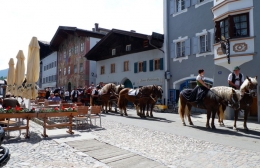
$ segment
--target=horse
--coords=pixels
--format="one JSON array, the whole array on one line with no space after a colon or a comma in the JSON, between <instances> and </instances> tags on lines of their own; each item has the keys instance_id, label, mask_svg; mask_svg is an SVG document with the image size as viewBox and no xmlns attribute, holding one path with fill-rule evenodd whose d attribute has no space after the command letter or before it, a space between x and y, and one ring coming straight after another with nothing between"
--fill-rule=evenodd
<instances>
[{"instance_id":1,"label":"horse","mask_svg":"<svg viewBox=\"0 0 260 168\"><path fill-rule=\"evenodd\" d=\"M100 91L99 100L101 101L102 109L105 107L105 112L108 113L107 109L109 102L110 97L113 95L115 95L116 89L116 85L112 83L109 83L105 85L105 87L104 85Z\"/></svg>"},{"instance_id":2,"label":"horse","mask_svg":"<svg viewBox=\"0 0 260 168\"><path fill-rule=\"evenodd\" d=\"M210 128L209 124L209 120L212 113L211 129L216 129L214 122L215 115L216 113L219 109L221 104L225 104L226 102L230 102L231 106L235 109L239 109L239 102L241 98L240 94L239 94L232 88L224 86L220 86L218 87L214 87L209 90L202 101L202 102L198 107L198 108L207 110L207 117L206 128ZM190 114L191 107L197 107L197 104L194 102L188 102L183 96L181 91L179 98L179 107L178 111L181 119L184 126L186 126L184 119L184 117L188 117L189 124L193 126L193 122L191 121Z\"/></svg>"},{"instance_id":3,"label":"horse","mask_svg":"<svg viewBox=\"0 0 260 168\"><path fill-rule=\"evenodd\" d=\"M121 90L124 89L124 85L121 84L116 86L115 95L111 95L109 101L109 111L112 111L112 108L113 104L117 104L119 96L118 95ZM117 105L115 105L116 107L115 108L115 112L117 112Z\"/></svg>"},{"instance_id":4,"label":"horse","mask_svg":"<svg viewBox=\"0 0 260 168\"><path fill-rule=\"evenodd\" d=\"M145 117L145 115L139 113L139 108L145 106L152 93L156 88L156 86L152 85L147 85L149 86L144 86L140 88L136 89L132 89L128 88L123 89L119 92L118 107L119 107L121 116L123 116L123 111L126 116L128 115L126 111L126 107L128 102L132 102L135 106L137 111L137 115L141 117Z\"/></svg>"},{"instance_id":5,"label":"horse","mask_svg":"<svg viewBox=\"0 0 260 168\"><path fill-rule=\"evenodd\" d=\"M238 119L238 115L239 111L244 110L244 121L243 125L244 129L248 131L249 130L247 126L247 120L248 114L250 110L251 106L253 102L253 97L257 96L256 95L258 82L257 81L257 75L255 78L249 77L247 76L245 81L243 83L240 88L240 90L237 90L238 93L242 95L242 99L240 101L240 108L234 111L234 122L233 129L236 130L237 130L237 128L236 123ZM226 105L222 105L224 106L217 112L219 117L219 123L224 126L224 121L223 123L224 116L224 112L226 108Z\"/></svg>"},{"instance_id":6,"label":"horse","mask_svg":"<svg viewBox=\"0 0 260 168\"><path fill-rule=\"evenodd\" d=\"M149 112L148 112L149 110L149 106L150 108L150 117L153 117L153 110L154 106L156 103L158 98L161 99L162 97L163 91L161 86L156 86L156 88L149 99L148 100L146 107L147 107L146 117L149 117Z\"/></svg>"}]
</instances>

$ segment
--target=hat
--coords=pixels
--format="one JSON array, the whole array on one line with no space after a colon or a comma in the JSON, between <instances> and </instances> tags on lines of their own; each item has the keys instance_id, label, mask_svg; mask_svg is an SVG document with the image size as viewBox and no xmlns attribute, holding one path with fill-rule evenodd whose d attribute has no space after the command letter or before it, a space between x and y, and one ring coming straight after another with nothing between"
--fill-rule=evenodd
<instances>
[{"instance_id":1,"label":"hat","mask_svg":"<svg viewBox=\"0 0 260 168\"><path fill-rule=\"evenodd\" d=\"M97 85L96 88L100 89L101 88L100 85Z\"/></svg>"},{"instance_id":2,"label":"hat","mask_svg":"<svg viewBox=\"0 0 260 168\"><path fill-rule=\"evenodd\" d=\"M241 69L237 66L235 67L234 68L234 72L235 70L239 70Z\"/></svg>"}]
</instances>

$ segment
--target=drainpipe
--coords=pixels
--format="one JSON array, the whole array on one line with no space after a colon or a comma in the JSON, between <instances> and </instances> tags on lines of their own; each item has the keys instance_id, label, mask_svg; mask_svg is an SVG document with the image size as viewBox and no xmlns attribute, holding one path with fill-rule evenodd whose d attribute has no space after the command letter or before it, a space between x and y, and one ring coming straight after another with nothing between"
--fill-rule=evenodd
<instances>
[{"instance_id":1,"label":"drainpipe","mask_svg":"<svg viewBox=\"0 0 260 168\"><path fill-rule=\"evenodd\" d=\"M168 0L163 0L163 8L164 10L163 15L164 37L164 49L165 53L164 58L164 72L170 71L170 61L171 61L168 56L169 46L169 26L168 24L169 18L170 14L169 16L168 4ZM165 79L164 82L165 86L164 87L164 94L166 102L166 105L168 105L169 94L170 84L170 80Z\"/></svg>"},{"instance_id":2,"label":"drainpipe","mask_svg":"<svg viewBox=\"0 0 260 168\"><path fill-rule=\"evenodd\" d=\"M151 43L151 36L147 36L148 40L149 40L149 44L155 48L163 52L163 53L165 52L161 49L157 47Z\"/></svg>"}]
</instances>

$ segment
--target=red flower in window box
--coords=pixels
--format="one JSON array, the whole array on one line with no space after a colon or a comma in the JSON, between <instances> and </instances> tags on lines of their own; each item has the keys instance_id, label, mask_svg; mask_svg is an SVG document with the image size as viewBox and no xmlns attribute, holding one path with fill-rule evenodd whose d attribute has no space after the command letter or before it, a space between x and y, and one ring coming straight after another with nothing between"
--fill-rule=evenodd
<instances>
[{"instance_id":1,"label":"red flower in window box","mask_svg":"<svg viewBox=\"0 0 260 168\"><path fill-rule=\"evenodd\" d=\"M55 107L54 110L57 111L60 109L57 107Z\"/></svg>"}]
</instances>

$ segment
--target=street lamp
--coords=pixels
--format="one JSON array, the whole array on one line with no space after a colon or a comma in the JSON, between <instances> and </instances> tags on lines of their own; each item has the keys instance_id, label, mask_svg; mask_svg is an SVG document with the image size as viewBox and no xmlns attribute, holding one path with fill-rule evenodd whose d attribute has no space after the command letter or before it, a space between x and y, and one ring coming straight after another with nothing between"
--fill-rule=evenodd
<instances>
[{"instance_id":1,"label":"street lamp","mask_svg":"<svg viewBox=\"0 0 260 168\"><path fill-rule=\"evenodd\" d=\"M230 64L230 42L228 37L226 40L224 36L222 36L220 41L221 47L223 54L226 54L228 60L228 64Z\"/></svg>"}]
</instances>

